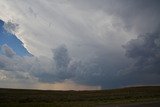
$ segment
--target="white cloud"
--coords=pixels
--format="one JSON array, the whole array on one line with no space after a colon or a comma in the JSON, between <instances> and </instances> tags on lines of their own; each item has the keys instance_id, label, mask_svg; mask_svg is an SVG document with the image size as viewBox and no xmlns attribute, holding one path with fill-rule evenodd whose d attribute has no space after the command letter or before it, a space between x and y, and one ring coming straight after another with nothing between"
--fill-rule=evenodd
<instances>
[{"instance_id":1,"label":"white cloud","mask_svg":"<svg viewBox=\"0 0 160 107\"><path fill-rule=\"evenodd\" d=\"M132 34L128 32L124 29L124 25L120 18L114 15L111 15L106 12L102 10L93 10L91 7L85 10L78 8L76 8L75 4L70 1L56 1L58 0L50 1L46 0L46 1L41 0L37 1L23 0L19 1L17 0L13 0L5 1L7 0L2 0L0 5L2 11L0 12L1 16L0 18L6 21L10 20L14 20L19 26L19 32L17 32L18 38L23 42L25 46L33 55L38 56L43 56L52 57L51 49L56 47L61 44L66 44L73 55L77 58L80 54L83 58L90 51L94 52L92 48L95 46L98 46L107 50L111 51L115 51L120 48L122 44L132 38Z\"/></svg>"},{"instance_id":2,"label":"white cloud","mask_svg":"<svg viewBox=\"0 0 160 107\"><path fill-rule=\"evenodd\" d=\"M133 34L127 31L123 22L118 16L112 15L108 13L102 9L94 9L89 7L85 9L77 8L73 1L59 1L55 0L51 1L47 0L38 0L40 1L32 0L33 1L27 0L7 0L1 0L0 3L0 10L0 19L1 19L7 22L10 20L19 25L18 32L15 32L17 37L22 41L29 52L36 57L23 57L15 56L12 60L5 58L1 56L5 62L0 63L2 66L7 65L6 69L9 71L16 71L16 75L19 79L21 76L25 80L28 78L38 78L42 81L56 81L56 78L61 78L61 72L56 73L53 69L55 65L49 60L53 57L52 53L52 49L58 48L59 45L64 44L66 45L73 62L78 60L82 61L82 65L73 65L74 66L78 66L77 71L73 73L75 77L69 77L80 83L87 84L94 83L94 81L101 81L100 79L92 81L93 78L99 78L105 70L106 74L113 72L117 72L102 66L104 65L100 63L105 63L106 67L112 65L110 64L117 65L122 62L116 60L121 59L125 60L123 48L121 46L131 38L132 38ZM98 67L95 69L99 71L93 70L94 62ZM40 56L44 56L50 58L50 59L43 58ZM83 76L87 76L88 77L81 80ZM102 61L100 57L106 57ZM66 73L62 75L64 75L64 80L66 77ZM98 82L93 85L102 84ZM46 71L48 73L45 78ZM83 64L90 64L87 66ZM95 63L94 60L98 60ZM103 68L104 71L100 70ZM18 65L17 67L16 62Z\"/></svg>"}]
</instances>

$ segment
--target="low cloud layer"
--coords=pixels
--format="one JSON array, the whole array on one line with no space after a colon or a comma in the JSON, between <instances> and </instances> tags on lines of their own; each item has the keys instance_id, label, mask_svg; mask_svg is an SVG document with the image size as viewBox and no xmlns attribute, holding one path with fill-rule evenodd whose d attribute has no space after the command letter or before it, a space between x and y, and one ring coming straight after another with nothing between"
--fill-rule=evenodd
<instances>
[{"instance_id":1,"label":"low cloud layer","mask_svg":"<svg viewBox=\"0 0 160 107\"><path fill-rule=\"evenodd\" d=\"M62 45L53 50L54 56L52 60L49 59L45 57L39 57L39 58L32 56L27 56L23 57L16 54L11 48L6 45L3 45L1 48L2 51L4 48L9 49L2 55L0 55L0 60L1 80L5 80L7 81L8 79L20 81L38 81L44 83L48 83L53 84L58 82L62 82L68 80L73 81L77 83L90 85L94 85L87 82L89 81L81 82L82 77L86 76L84 75L89 76L89 70L87 70L87 67L90 67L88 66L83 66L81 62L76 61L72 61L72 60L69 55L68 51L65 45ZM93 84L97 86L99 84ZM89 68L88 69L93 69L91 68L93 67ZM86 78L88 81L88 77ZM95 81L91 82L94 83L94 82ZM11 55L12 53L12 57Z\"/></svg>"},{"instance_id":2,"label":"low cloud layer","mask_svg":"<svg viewBox=\"0 0 160 107\"><path fill-rule=\"evenodd\" d=\"M151 34L141 35L136 39L130 41L124 46L123 46L126 50L126 56L133 58L131 65L126 66L122 66L118 68L113 68L107 64L104 63L102 59L101 60L97 59L86 62L82 60L73 60L70 56L66 46L62 45L53 50L53 55L54 55L52 60L48 59L45 57L40 58L27 56L26 57L22 57L15 54L12 57L7 54L0 55L0 69L6 71L2 73L1 78L4 79L10 78L15 79L19 81L25 81L29 80L34 81L38 81L44 83L48 83L53 84L58 82L62 82L68 80L73 81L78 84L82 84L94 86L100 86L103 88L109 88L126 86L130 85L153 84L158 84L160 75L159 74L159 46L156 41L159 41L159 34L157 33ZM141 54L144 52L146 54ZM10 49L9 47L6 48Z\"/></svg>"}]
</instances>

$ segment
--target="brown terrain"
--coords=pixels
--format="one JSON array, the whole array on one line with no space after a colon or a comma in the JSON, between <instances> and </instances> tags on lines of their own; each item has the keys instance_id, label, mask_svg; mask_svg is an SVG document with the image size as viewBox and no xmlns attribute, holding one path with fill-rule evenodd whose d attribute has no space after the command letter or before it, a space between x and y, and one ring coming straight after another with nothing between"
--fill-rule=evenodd
<instances>
[{"instance_id":1,"label":"brown terrain","mask_svg":"<svg viewBox=\"0 0 160 107\"><path fill-rule=\"evenodd\" d=\"M160 107L160 102L155 102L157 103L152 103L138 104L122 104L108 105L101 105L96 107Z\"/></svg>"}]
</instances>

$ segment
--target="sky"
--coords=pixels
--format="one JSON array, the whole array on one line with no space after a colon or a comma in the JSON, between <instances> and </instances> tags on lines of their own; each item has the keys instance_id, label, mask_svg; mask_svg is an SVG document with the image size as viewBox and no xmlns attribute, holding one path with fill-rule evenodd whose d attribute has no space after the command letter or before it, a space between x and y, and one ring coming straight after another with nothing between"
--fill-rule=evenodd
<instances>
[{"instance_id":1,"label":"sky","mask_svg":"<svg viewBox=\"0 0 160 107\"><path fill-rule=\"evenodd\" d=\"M97 90L142 85L160 85L160 6L160 0L0 0L0 88L26 88L33 89L66 90Z\"/></svg>"}]
</instances>

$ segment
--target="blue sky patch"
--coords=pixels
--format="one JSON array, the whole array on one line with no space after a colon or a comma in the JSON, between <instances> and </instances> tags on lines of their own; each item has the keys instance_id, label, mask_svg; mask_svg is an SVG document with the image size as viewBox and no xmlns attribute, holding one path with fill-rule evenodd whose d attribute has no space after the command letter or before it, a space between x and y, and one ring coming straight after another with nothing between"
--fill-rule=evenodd
<instances>
[{"instance_id":1,"label":"blue sky patch","mask_svg":"<svg viewBox=\"0 0 160 107\"><path fill-rule=\"evenodd\" d=\"M1 20L0 21L0 44L1 46L5 44L6 44L15 51L17 55L24 56L31 56L31 55L23 45L23 42L18 39L15 35L10 33L5 30L3 26L5 22Z\"/></svg>"}]
</instances>

